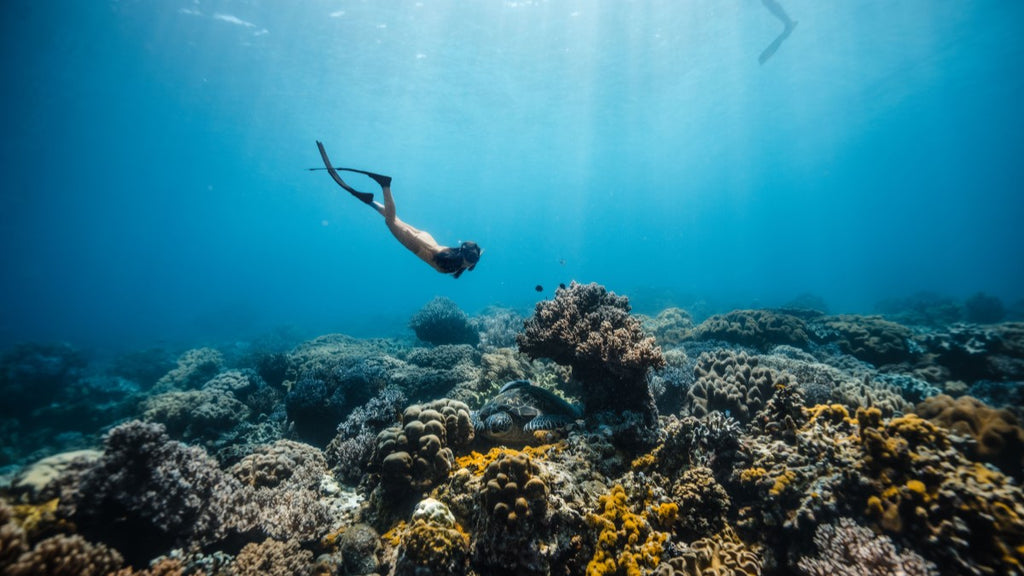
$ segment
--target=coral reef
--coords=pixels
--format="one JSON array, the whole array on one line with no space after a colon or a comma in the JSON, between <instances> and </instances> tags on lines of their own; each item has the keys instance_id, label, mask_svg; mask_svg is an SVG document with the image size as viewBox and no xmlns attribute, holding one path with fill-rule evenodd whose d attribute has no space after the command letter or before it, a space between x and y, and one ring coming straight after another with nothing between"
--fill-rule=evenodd
<instances>
[{"instance_id":1,"label":"coral reef","mask_svg":"<svg viewBox=\"0 0 1024 576\"><path fill-rule=\"evenodd\" d=\"M382 487L390 494L407 496L416 492L430 489L447 476L454 462L453 448L465 447L474 438L469 408L463 402L447 399L442 399L425 404L409 406L403 413L400 426L387 428L379 434L372 461L379 471Z\"/></svg>"},{"instance_id":2,"label":"coral reef","mask_svg":"<svg viewBox=\"0 0 1024 576\"><path fill-rule=\"evenodd\" d=\"M763 351L777 345L790 345L800 347L806 346L809 338L804 321L799 317L789 314L768 310L737 310L725 314L715 315L707 319L694 329L691 334L692 338L702 340L719 340L756 348Z\"/></svg>"},{"instance_id":3,"label":"coral reef","mask_svg":"<svg viewBox=\"0 0 1024 576\"><path fill-rule=\"evenodd\" d=\"M643 329L654 337L656 343L664 349L677 347L689 338L694 327L692 316L685 310L673 307L664 309L654 317L640 316Z\"/></svg>"},{"instance_id":4,"label":"coral reef","mask_svg":"<svg viewBox=\"0 0 1024 576\"><path fill-rule=\"evenodd\" d=\"M600 497L598 511L587 516L587 523L596 534L595 552L586 569L587 576L617 575L629 575L638 574L655 569L659 565L669 534L654 529L644 515L633 513L628 504L628 498L622 486L614 485L608 494Z\"/></svg>"},{"instance_id":5,"label":"coral reef","mask_svg":"<svg viewBox=\"0 0 1024 576\"><path fill-rule=\"evenodd\" d=\"M484 350L491 350L497 348L511 348L516 346L516 337L523 329L525 317L511 309L495 307L488 307L475 318L475 323L480 332L480 347Z\"/></svg>"},{"instance_id":6,"label":"coral reef","mask_svg":"<svg viewBox=\"0 0 1024 576\"><path fill-rule=\"evenodd\" d=\"M211 348L199 348L186 351L178 358L176 367L171 370L159 379L154 386L155 390L161 392L172 390L186 390L198 388L208 380L218 373L223 364L224 358L220 352Z\"/></svg>"},{"instance_id":7,"label":"coral reef","mask_svg":"<svg viewBox=\"0 0 1024 576\"><path fill-rule=\"evenodd\" d=\"M909 329L901 325L876 316L846 315L824 317L815 321L811 328L818 337L828 342L834 342L845 353L878 366L914 360L915 352L910 343L913 335Z\"/></svg>"},{"instance_id":8,"label":"coral reef","mask_svg":"<svg viewBox=\"0 0 1024 576\"><path fill-rule=\"evenodd\" d=\"M65 387L69 386L81 377L87 364L85 357L77 350L66 344L19 344L0 357L0 390L3 394L4 401L0 411L0 416L9 417L23 415L27 412L50 403Z\"/></svg>"},{"instance_id":9,"label":"coral reef","mask_svg":"<svg viewBox=\"0 0 1024 576\"><path fill-rule=\"evenodd\" d=\"M469 537L460 528L451 513L444 504L429 497L419 503L413 513L412 522L402 533L394 572L395 576L415 576L423 573L460 575L468 573L469 563Z\"/></svg>"},{"instance_id":10,"label":"coral reef","mask_svg":"<svg viewBox=\"0 0 1024 576\"><path fill-rule=\"evenodd\" d=\"M59 534L40 541L31 549L19 555L17 560L3 568L3 575L8 576L105 576L118 570L124 563L122 555L102 544L94 544L87 541L80 536Z\"/></svg>"},{"instance_id":11,"label":"coral reef","mask_svg":"<svg viewBox=\"0 0 1024 576\"><path fill-rule=\"evenodd\" d=\"M474 346L480 342L480 335L468 316L449 298L439 296L430 301L411 318L410 325L419 340L435 345L448 344L466 344Z\"/></svg>"},{"instance_id":12,"label":"coral reef","mask_svg":"<svg viewBox=\"0 0 1024 576\"><path fill-rule=\"evenodd\" d=\"M705 353L701 355L694 370L696 380L687 393L686 406L693 415L700 417L712 411L719 411L727 413L742 423L750 422L758 411L764 408L776 389L790 385L788 376L774 373L771 369L760 366L758 358L742 352L738 353L721 350L714 354Z\"/></svg>"},{"instance_id":13,"label":"coral reef","mask_svg":"<svg viewBox=\"0 0 1024 576\"><path fill-rule=\"evenodd\" d=\"M249 417L249 409L230 392L222 389L204 389L200 390L172 391L150 397L142 404L144 420L163 424L170 435L175 438L193 442L198 441L211 444Z\"/></svg>"},{"instance_id":14,"label":"coral reef","mask_svg":"<svg viewBox=\"0 0 1024 576\"><path fill-rule=\"evenodd\" d=\"M684 576L761 576L762 562L758 554L747 546L731 531L726 530L716 536L701 539L684 546L677 552L677 556L658 566L654 573L658 576Z\"/></svg>"},{"instance_id":15,"label":"coral reef","mask_svg":"<svg viewBox=\"0 0 1024 576\"><path fill-rule=\"evenodd\" d=\"M283 485L295 488L304 488L308 490L318 490L322 480L327 471L327 466L323 454L312 446L288 440L280 440L272 444L258 447L255 451L228 469L229 473L239 480L243 484L257 488L276 488Z\"/></svg>"},{"instance_id":16,"label":"coral reef","mask_svg":"<svg viewBox=\"0 0 1024 576\"><path fill-rule=\"evenodd\" d=\"M300 548L298 543L293 540L283 542L269 538L259 543L250 543L243 547L225 572L229 576L299 576L311 574L312 552Z\"/></svg>"},{"instance_id":17,"label":"coral reef","mask_svg":"<svg viewBox=\"0 0 1024 576\"><path fill-rule=\"evenodd\" d=\"M1024 480L1024 431L1011 411L994 409L978 399L963 395L955 400L946 394L929 398L917 405L914 411L920 416L944 427L957 434L968 437L974 441L967 447L967 455L972 459L993 464L1006 474L1013 476L1020 480Z\"/></svg>"},{"instance_id":18,"label":"coral reef","mask_svg":"<svg viewBox=\"0 0 1024 576\"><path fill-rule=\"evenodd\" d=\"M336 477L341 481L355 485L365 478L366 467L372 456L378 434L398 420L407 401L405 395L397 388L385 388L363 406L358 407L338 426L336 435L325 450L325 457Z\"/></svg>"},{"instance_id":19,"label":"coral reef","mask_svg":"<svg viewBox=\"0 0 1024 576\"><path fill-rule=\"evenodd\" d=\"M1002 302L999 298L988 295L982 292L978 292L965 300L964 305L964 318L968 323L983 324L988 324L1000 322L1004 319L1006 312L1005 308Z\"/></svg>"},{"instance_id":20,"label":"coral reef","mask_svg":"<svg viewBox=\"0 0 1024 576\"><path fill-rule=\"evenodd\" d=\"M833 524L821 524L817 529L813 539L818 551L817 556L800 558L798 568L807 576L859 576L865 574L899 574L909 576L934 576L938 574L936 567L915 553L906 550L899 552L889 537L876 534L868 528L858 525L852 519L843 517Z\"/></svg>"},{"instance_id":21,"label":"coral reef","mask_svg":"<svg viewBox=\"0 0 1024 576\"><path fill-rule=\"evenodd\" d=\"M560 364L572 366L574 379L582 383L580 397L588 414L606 411L617 413L629 411L641 414L649 427L655 425L657 413L646 379L648 370L664 367L664 359L654 339L645 335L638 320L630 315L629 299L606 291L604 287L593 283L584 285L573 282L569 287L557 289L554 300L537 303L534 314L526 321L524 333L516 337L520 350L533 358L546 357Z\"/></svg>"}]
</instances>

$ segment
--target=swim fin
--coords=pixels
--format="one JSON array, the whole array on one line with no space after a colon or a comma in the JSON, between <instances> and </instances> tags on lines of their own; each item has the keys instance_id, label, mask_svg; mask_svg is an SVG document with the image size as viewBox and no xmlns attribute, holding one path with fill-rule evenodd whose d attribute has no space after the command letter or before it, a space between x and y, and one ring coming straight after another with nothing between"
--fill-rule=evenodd
<instances>
[{"instance_id":1,"label":"swim fin","mask_svg":"<svg viewBox=\"0 0 1024 576\"><path fill-rule=\"evenodd\" d=\"M337 172L330 162L323 144L319 141L316 141L321 156L327 170L337 184L361 201L371 206L374 206L373 200L374 196L372 193L361 192L346 184ZM390 177L388 181L390 184Z\"/></svg>"},{"instance_id":2,"label":"swim fin","mask_svg":"<svg viewBox=\"0 0 1024 576\"><path fill-rule=\"evenodd\" d=\"M356 169L336 167L335 170L340 170L363 174L369 177L379 184L382 187L390 187L392 179L391 177L370 172Z\"/></svg>"}]
</instances>

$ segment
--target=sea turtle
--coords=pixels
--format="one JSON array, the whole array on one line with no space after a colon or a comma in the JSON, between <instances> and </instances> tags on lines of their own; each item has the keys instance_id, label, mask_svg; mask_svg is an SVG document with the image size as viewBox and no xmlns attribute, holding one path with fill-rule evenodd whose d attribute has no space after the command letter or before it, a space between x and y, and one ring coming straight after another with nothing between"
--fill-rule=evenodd
<instances>
[{"instance_id":1,"label":"sea turtle","mask_svg":"<svg viewBox=\"0 0 1024 576\"><path fill-rule=\"evenodd\" d=\"M496 442L524 444L535 440L534 433L540 431L564 431L581 416L579 409L547 390L534 385L527 380L515 380L505 384L496 396L484 404L480 410L471 414L476 433Z\"/></svg>"}]
</instances>

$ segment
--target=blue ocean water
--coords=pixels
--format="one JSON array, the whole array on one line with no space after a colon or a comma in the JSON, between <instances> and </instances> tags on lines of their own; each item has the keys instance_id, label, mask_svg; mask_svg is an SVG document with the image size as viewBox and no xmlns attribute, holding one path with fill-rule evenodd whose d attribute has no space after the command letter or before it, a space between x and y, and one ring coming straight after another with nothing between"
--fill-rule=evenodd
<instances>
[{"instance_id":1,"label":"blue ocean water","mask_svg":"<svg viewBox=\"0 0 1024 576\"><path fill-rule=\"evenodd\" d=\"M764 63L762 55L784 28L761 0L535 1L155 1L44 2L8 0L0 20L3 61L0 221L0 348L25 340L60 340L96 347L239 338L287 324L306 332L387 335L403 331L410 314L440 294L472 313L494 304L528 309L564 281L596 282L630 296L639 311L704 302L713 308L779 305L805 292L821 296L833 311L870 312L877 301L927 290L960 299L981 290L1010 303L1024 297L1024 115L1019 108L1024 87L1024 3L933 0L831 2L779 0L797 26ZM390 174L400 217L450 245L473 239L486 250L478 268L455 281L422 264L391 237L380 216L341 191L318 166L316 140L323 140L335 163ZM373 182L352 178L351 184L373 192Z\"/></svg>"}]
</instances>

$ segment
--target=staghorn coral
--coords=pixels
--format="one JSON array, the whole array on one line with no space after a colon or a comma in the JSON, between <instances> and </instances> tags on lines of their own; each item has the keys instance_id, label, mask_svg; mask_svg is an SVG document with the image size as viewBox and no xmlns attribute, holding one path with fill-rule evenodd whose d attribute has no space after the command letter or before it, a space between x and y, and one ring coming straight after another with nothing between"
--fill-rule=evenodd
<instances>
[{"instance_id":1,"label":"staghorn coral","mask_svg":"<svg viewBox=\"0 0 1024 576\"><path fill-rule=\"evenodd\" d=\"M244 484L258 488L276 488L283 485L290 487L317 490L327 470L326 462L322 453L310 445L288 440L279 440L273 444L260 446L252 453L229 468L228 472Z\"/></svg>"},{"instance_id":2,"label":"staghorn coral","mask_svg":"<svg viewBox=\"0 0 1024 576\"><path fill-rule=\"evenodd\" d=\"M123 557L116 551L102 544L94 544L87 541L80 536L59 534L40 541L31 549L21 554L16 561L5 567L3 571L4 576L105 576L118 570L124 563Z\"/></svg>"},{"instance_id":3,"label":"staghorn coral","mask_svg":"<svg viewBox=\"0 0 1024 576\"><path fill-rule=\"evenodd\" d=\"M410 321L410 325L419 340L435 345L448 344L467 344L474 346L480 342L480 336L467 314L460 309L451 299L440 296L434 298L421 309L415 313Z\"/></svg>"},{"instance_id":4,"label":"staghorn coral","mask_svg":"<svg viewBox=\"0 0 1024 576\"><path fill-rule=\"evenodd\" d=\"M760 366L757 356L749 356L744 352L737 353L726 350L720 350L713 354L705 353L701 355L694 370L696 380L687 393L686 405L692 414L699 417L704 416L713 411L725 412L742 423L750 422L758 411L764 408L777 387L788 386L789 376L777 374L768 368Z\"/></svg>"},{"instance_id":5,"label":"staghorn coral","mask_svg":"<svg viewBox=\"0 0 1024 576\"><path fill-rule=\"evenodd\" d=\"M627 495L621 485L615 485L608 494L601 496L599 500L598 513L587 515L587 524L597 535L594 554L586 569L587 576L619 575L624 576L638 574L657 567L664 551L668 534L654 529L644 516L635 513L629 508Z\"/></svg>"},{"instance_id":6,"label":"staghorn coral","mask_svg":"<svg viewBox=\"0 0 1024 576\"><path fill-rule=\"evenodd\" d=\"M763 351L777 345L790 345L803 348L810 342L805 323L802 319L794 315L768 310L737 310L724 314L714 315L703 322L692 331L691 338L699 340L719 340L756 348Z\"/></svg>"},{"instance_id":7,"label":"staghorn coral","mask_svg":"<svg viewBox=\"0 0 1024 576\"><path fill-rule=\"evenodd\" d=\"M762 568L761 558L756 552L746 545L730 530L726 530L710 538L703 538L680 548L678 556L658 566L653 574L660 576L760 576Z\"/></svg>"},{"instance_id":8,"label":"staghorn coral","mask_svg":"<svg viewBox=\"0 0 1024 576\"><path fill-rule=\"evenodd\" d=\"M172 390L186 390L198 388L208 380L218 373L224 361L223 356L219 351L211 348L199 348L186 351L178 358L176 367L160 378L155 384L154 389L159 392L164 392Z\"/></svg>"},{"instance_id":9,"label":"staghorn coral","mask_svg":"<svg viewBox=\"0 0 1024 576\"><path fill-rule=\"evenodd\" d=\"M268 538L262 542L258 543L253 542L245 545L225 571L226 576L300 576L312 574L313 565L313 553L307 550L302 550L295 540L281 541Z\"/></svg>"},{"instance_id":10,"label":"staghorn coral","mask_svg":"<svg viewBox=\"0 0 1024 576\"><path fill-rule=\"evenodd\" d=\"M584 285L573 282L568 288L558 288L554 300L539 302L534 313L526 322L524 333L516 337L520 350L532 358L546 357L560 364L572 366L574 378L583 384L580 395L587 413L607 411L615 413L630 411L640 413L648 426L656 425L657 412L646 379L648 370L665 366L661 351L652 338L645 335L639 321L630 315L628 298L615 295L596 283Z\"/></svg>"},{"instance_id":11,"label":"staghorn coral","mask_svg":"<svg viewBox=\"0 0 1024 576\"><path fill-rule=\"evenodd\" d=\"M978 399L968 396L962 396L955 400L946 394L929 398L917 405L914 411L920 416L944 427L957 434L973 439L973 443L967 447L967 456L973 459L993 464L1005 473L1020 480L1024 479L1024 429L1019 424L1013 413L1008 410L994 409Z\"/></svg>"},{"instance_id":12,"label":"staghorn coral","mask_svg":"<svg viewBox=\"0 0 1024 576\"><path fill-rule=\"evenodd\" d=\"M820 524L813 539L819 553L813 557L804 557L798 561L797 566L807 576L860 576L866 574L878 575L897 574L908 576L936 576L938 572L935 566L912 551L906 550L899 552L889 537L876 534L868 528L858 525L852 519L844 517L832 524Z\"/></svg>"},{"instance_id":13,"label":"staghorn coral","mask_svg":"<svg viewBox=\"0 0 1024 576\"><path fill-rule=\"evenodd\" d=\"M845 315L823 317L815 322L814 331L827 342L835 342L842 352L878 366L913 360L915 354L910 344L913 334L908 328L877 316Z\"/></svg>"},{"instance_id":14,"label":"staghorn coral","mask_svg":"<svg viewBox=\"0 0 1024 576\"><path fill-rule=\"evenodd\" d=\"M401 426L387 428L378 435L373 460L379 471L382 485L386 491L394 495L429 489L446 477L454 462L452 448L466 446L473 439L473 428L468 407L464 403L448 399L441 399L426 404L409 406L403 413Z\"/></svg>"}]
</instances>

